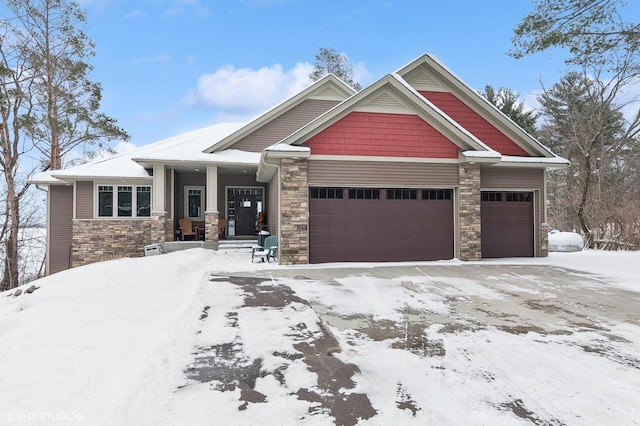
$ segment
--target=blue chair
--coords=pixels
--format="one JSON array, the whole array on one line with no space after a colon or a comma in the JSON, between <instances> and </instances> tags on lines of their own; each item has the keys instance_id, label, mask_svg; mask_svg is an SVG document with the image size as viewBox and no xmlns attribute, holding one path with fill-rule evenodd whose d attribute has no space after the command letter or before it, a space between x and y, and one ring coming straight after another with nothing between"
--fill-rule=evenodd
<instances>
[{"instance_id":1,"label":"blue chair","mask_svg":"<svg viewBox=\"0 0 640 426\"><path fill-rule=\"evenodd\" d=\"M269 263L272 258L275 261L277 261L275 254L278 248L278 236L270 236L265 239L263 246L254 246L252 249L252 257L251 261L254 262L254 258L262 258L263 263L265 260Z\"/></svg>"}]
</instances>

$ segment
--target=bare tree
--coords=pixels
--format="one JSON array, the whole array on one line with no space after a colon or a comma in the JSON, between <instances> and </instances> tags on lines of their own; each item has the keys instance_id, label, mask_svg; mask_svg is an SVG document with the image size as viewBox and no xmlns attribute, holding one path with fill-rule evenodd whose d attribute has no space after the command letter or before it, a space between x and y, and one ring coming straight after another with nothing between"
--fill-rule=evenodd
<instances>
[{"instance_id":1,"label":"bare tree","mask_svg":"<svg viewBox=\"0 0 640 426\"><path fill-rule=\"evenodd\" d=\"M587 73L571 72L558 83L543 92L539 98L542 108L544 124L537 135L557 152L571 160L571 166L565 170L551 175L549 191L551 204L550 213L552 224L579 230L584 234L588 246L604 245L629 248L638 243L633 235L640 222L640 210L636 210L629 198L630 187L634 184L630 177L637 172L637 166L630 162L630 153L637 152L639 145L640 120L637 114L631 121L627 121L622 112L625 105L616 101L625 85L625 79L600 79Z\"/></svg>"},{"instance_id":2,"label":"bare tree","mask_svg":"<svg viewBox=\"0 0 640 426\"><path fill-rule=\"evenodd\" d=\"M328 74L333 74L357 91L361 90L361 85L354 80L353 72L353 68L348 58L344 53L340 54L335 49L327 48L320 48L318 52L315 56L314 68L313 72L309 74L309 77L312 81L316 81Z\"/></svg>"},{"instance_id":3,"label":"bare tree","mask_svg":"<svg viewBox=\"0 0 640 426\"><path fill-rule=\"evenodd\" d=\"M628 2L624 0L532 0L534 11L525 16L515 29L513 39L514 49L508 53L514 57L518 58L554 47L563 48L569 55L566 59L566 63L573 66L586 67L593 66L615 72L619 62L618 58L637 51L640 47L640 23L625 20L623 11ZM640 58L636 55L635 59L627 62L626 66L635 69L635 73L640 72Z\"/></svg>"},{"instance_id":4,"label":"bare tree","mask_svg":"<svg viewBox=\"0 0 640 426\"><path fill-rule=\"evenodd\" d=\"M33 82L33 74L19 54L7 32L0 35L0 171L2 175L5 193L4 206L4 213L1 234L4 251L3 276L0 285L2 289L13 288L19 285L18 248L20 224L20 211L21 201L28 188L21 173L20 159L33 147L28 142L24 143L22 139L22 128L24 120L32 112L32 105L29 101Z\"/></svg>"}]
</instances>

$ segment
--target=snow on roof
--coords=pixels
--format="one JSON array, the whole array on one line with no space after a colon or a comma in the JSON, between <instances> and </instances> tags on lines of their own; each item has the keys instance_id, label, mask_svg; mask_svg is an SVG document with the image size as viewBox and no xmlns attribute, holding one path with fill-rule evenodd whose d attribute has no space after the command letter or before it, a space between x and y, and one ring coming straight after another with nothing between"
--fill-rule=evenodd
<instances>
[{"instance_id":1,"label":"snow on roof","mask_svg":"<svg viewBox=\"0 0 640 426\"><path fill-rule=\"evenodd\" d=\"M244 153L240 151L227 153L205 154L202 151L242 127L244 123L223 123L168 138L149 145L144 146L132 151L92 162L68 169L49 172L35 176L31 181L36 182L36 178L41 179L44 184L49 180L53 183L59 183L59 179L66 180L70 178L111 178L115 177L132 178L148 178L149 174L139 161L151 160L183 162L212 162L250 164L259 164L259 153Z\"/></svg>"},{"instance_id":2,"label":"snow on roof","mask_svg":"<svg viewBox=\"0 0 640 426\"><path fill-rule=\"evenodd\" d=\"M277 143L270 146L265 149L265 151L290 152L309 152L311 148L303 146L291 145L284 143Z\"/></svg>"},{"instance_id":3,"label":"snow on roof","mask_svg":"<svg viewBox=\"0 0 640 426\"><path fill-rule=\"evenodd\" d=\"M486 158L499 159L503 157L500 153L494 150L489 150L487 151L465 151L461 153L466 157L473 158Z\"/></svg>"},{"instance_id":4,"label":"snow on roof","mask_svg":"<svg viewBox=\"0 0 640 426\"><path fill-rule=\"evenodd\" d=\"M61 180L55 178L51 175L57 171L47 170L49 171L42 172L35 174L29 179L29 183L34 184L41 184L45 185L54 184L64 184L65 182Z\"/></svg>"}]
</instances>

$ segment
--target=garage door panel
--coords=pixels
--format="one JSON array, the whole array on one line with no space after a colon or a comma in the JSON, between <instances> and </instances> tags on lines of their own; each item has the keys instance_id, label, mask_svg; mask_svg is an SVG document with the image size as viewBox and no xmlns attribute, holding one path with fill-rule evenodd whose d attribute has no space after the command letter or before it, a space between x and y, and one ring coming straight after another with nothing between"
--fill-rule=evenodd
<instances>
[{"instance_id":1,"label":"garage door panel","mask_svg":"<svg viewBox=\"0 0 640 426\"><path fill-rule=\"evenodd\" d=\"M452 199L446 200L398 199L387 199L383 196L378 199L348 199L346 190L344 199L336 200L310 200L310 263L346 261L398 261L451 259L454 255L454 232L453 203ZM341 218L340 224L331 229L327 217ZM384 194L384 190L380 190L380 194Z\"/></svg>"},{"instance_id":2,"label":"garage door panel","mask_svg":"<svg viewBox=\"0 0 640 426\"><path fill-rule=\"evenodd\" d=\"M534 256L534 226L533 193L529 192L493 192L500 195L483 196L481 207L481 226L482 258L519 257L529 257ZM520 201L507 201L507 194L523 195L509 197Z\"/></svg>"}]
</instances>

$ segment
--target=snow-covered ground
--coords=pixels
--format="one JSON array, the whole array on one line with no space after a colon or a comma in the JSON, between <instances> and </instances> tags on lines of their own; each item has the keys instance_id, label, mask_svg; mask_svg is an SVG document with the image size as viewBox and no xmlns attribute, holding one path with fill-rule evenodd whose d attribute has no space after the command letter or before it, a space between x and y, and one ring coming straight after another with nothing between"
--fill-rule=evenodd
<instances>
[{"instance_id":1,"label":"snow-covered ground","mask_svg":"<svg viewBox=\"0 0 640 426\"><path fill-rule=\"evenodd\" d=\"M0 293L0 424L182 425L217 424L334 424L338 417L348 424L398 424L639 424L640 354L640 252L606 252L552 253L548 259L517 259L466 263L454 261L401 264L339 264L293 268L250 262L248 254L197 249L157 256L104 262L70 270L30 283L38 287L33 293L14 296L15 291ZM335 376L322 376L328 360L337 363ZM369 275L362 270L385 265L384 273ZM339 414L352 406L356 415ZM321 345L337 346L314 353ZM523 303L536 309L521 310Z\"/></svg>"}]
</instances>

